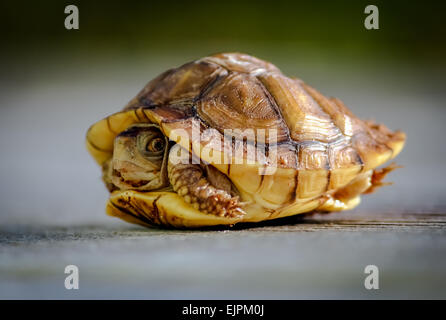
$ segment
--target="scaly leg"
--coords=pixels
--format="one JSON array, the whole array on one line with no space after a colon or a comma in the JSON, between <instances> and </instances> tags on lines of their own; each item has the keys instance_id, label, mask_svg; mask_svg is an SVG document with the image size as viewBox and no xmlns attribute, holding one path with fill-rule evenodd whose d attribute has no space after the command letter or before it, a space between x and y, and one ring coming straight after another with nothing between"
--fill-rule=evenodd
<instances>
[{"instance_id":1,"label":"scaly leg","mask_svg":"<svg viewBox=\"0 0 446 320\"><path fill-rule=\"evenodd\" d=\"M362 174L346 186L332 194L326 196L327 200L316 210L324 212L341 211L353 209L355 207L360 203L360 194L368 190L371 186L371 178L373 171L370 170Z\"/></svg>"},{"instance_id":2,"label":"scaly leg","mask_svg":"<svg viewBox=\"0 0 446 320\"><path fill-rule=\"evenodd\" d=\"M241 208L238 196L231 190L232 186L230 181L226 176L210 165L192 163L190 154L176 144L170 151L168 163L168 176L174 191L193 207L201 212L223 217L238 217L246 214Z\"/></svg>"},{"instance_id":3,"label":"scaly leg","mask_svg":"<svg viewBox=\"0 0 446 320\"><path fill-rule=\"evenodd\" d=\"M392 184L392 182L382 182L386 175L396 169L401 168L403 167L395 164L396 163L392 163L386 167L379 169L375 169L373 172L371 179L371 183L372 185L363 193L366 194L373 193L375 190L383 186Z\"/></svg>"},{"instance_id":4,"label":"scaly leg","mask_svg":"<svg viewBox=\"0 0 446 320\"><path fill-rule=\"evenodd\" d=\"M380 169L375 169L364 173L349 184L332 195L327 196L327 201L317 209L319 210L331 212L332 211L340 211L353 209L355 207L360 203L360 195L374 192L376 189L386 185L390 185L392 183L381 182L389 172L401 167L393 163L388 166Z\"/></svg>"}]
</instances>

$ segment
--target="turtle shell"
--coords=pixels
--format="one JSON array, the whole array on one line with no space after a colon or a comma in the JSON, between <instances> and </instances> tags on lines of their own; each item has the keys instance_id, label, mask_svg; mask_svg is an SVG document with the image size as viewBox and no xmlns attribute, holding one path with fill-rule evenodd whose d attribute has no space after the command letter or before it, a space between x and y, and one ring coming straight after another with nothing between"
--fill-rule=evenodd
<instances>
[{"instance_id":1,"label":"turtle shell","mask_svg":"<svg viewBox=\"0 0 446 320\"><path fill-rule=\"evenodd\" d=\"M242 194L242 198L252 200L269 211L268 219L276 215L284 216L296 213L297 203L301 211L302 203L308 203L305 212L316 208L322 204L321 195L338 190L352 182L357 176L376 168L397 155L404 145L405 134L399 131L393 132L381 125L359 119L338 99L326 97L300 79L287 77L274 65L246 54L234 53L222 53L200 59L167 71L150 81L124 109L94 124L87 133L87 148L100 165L112 156L114 137L132 124L146 122L158 124L165 135L227 175ZM263 152L250 161L246 161L247 150L253 145L264 145ZM224 142L228 129L234 137L231 143L232 153ZM250 130L265 132L261 142L258 137L247 134ZM272 174L265 174L268 168L274 164L276 168ZM194 125L202 133L198 138L193 134ZM243 154L243 161L236 161Z\"/></svg>"}]
</instances>

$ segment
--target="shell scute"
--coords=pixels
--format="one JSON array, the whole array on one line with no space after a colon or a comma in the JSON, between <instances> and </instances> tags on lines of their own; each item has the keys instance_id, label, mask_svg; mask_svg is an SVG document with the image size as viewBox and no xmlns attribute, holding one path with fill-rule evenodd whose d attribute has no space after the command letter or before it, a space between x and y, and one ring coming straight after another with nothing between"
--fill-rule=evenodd
<instances>
[{"instance_id":1,"label":"shell scute","mask_svg":"<svg viewBox=\"0 0 446 320\"><path fill-rule=\"evenodd\" d=\"M277 205L283 204L292 201L296 198L296 193L297 181L296 177L297 173L296 171L290 168L277 168L275 173L271 175L265 175L262 180L261 186L257 191L258 196L265 200Z\"/></svg>"},{"instance_id":2,"label":"shell scute","mask_svg":"<svg viewBox=\"0 0 446 320\"><path fill-rule=\"evenodd\" d=\"M283 141L288 140L288 129L282 120L277 110L268 97L262 85L257 78L249 74L243 73L233 73L221 79L197 102L197 112L208 124L222 132L226 129L237 129L242 130L238 134L237 139L246 129L251 131L244 134L251 134L258 138L258 131L260 129L265 131L265 138L266 142L270 142L270 133L275 129L274 141Z\"/></svg>"},{"instance_id":3,"label":"shell scute","mask_svg":"<svg viewBox=\"0 0 446 320\"><path fill-rule=\"evenodd\" d=\"M322 142L328 142L333 141L343 135L333 122L330 116L326 114L316 101L306 92L298 80L289 78L279 73L267 73L259 76L259 78L274 98L289 129L291 138L296 141L316 140Z\"/></svg>"},{"instance_id":4,"label":"shell scute","mask_svg":"<svg viewBox=\"0 0 446 320\"><path fill-rule=\"evenodd\" d=\"M267 71L280 72L280 71L277 67L270 63L252 56L246 54L238 53L221 53L208 57L202 59L202 60L214 63L219 65L230 71L234 72L251 73L255 74L265 72Z\"/></svg>"},{"instance_id":5,"label":"shell scute","mask_svg":"<svg viewBox=\"0 0 446 320\"><path fill-rule=\"evenodd\" d=\"M137 99L138 105L151 106L156 106L165 105L169 103L182 101L187 102L191 102L200 95L210 83L220 76L227 74L226 70L215 64L204 61L199 61L186 64L178 68L167 71L148 83L142 91L138 94Z\"/></svg>"}]
</instances>

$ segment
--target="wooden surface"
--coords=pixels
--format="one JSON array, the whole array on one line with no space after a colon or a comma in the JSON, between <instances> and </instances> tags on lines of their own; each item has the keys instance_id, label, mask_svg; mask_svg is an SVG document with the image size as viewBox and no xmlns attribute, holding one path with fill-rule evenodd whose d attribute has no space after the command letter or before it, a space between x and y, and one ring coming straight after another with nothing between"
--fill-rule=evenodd
<instances>
[{"instance_id":1,"label":"wooden surface","mask_svg":"<svg viewBox=\"0 0 446 320\"><path fill-rule=\"evenodd\" d=\"M301 224L296 224L289 228L299 231L333 230L342 231L363 231L365 230L372 231L393 230L397 232L405 231L409 232L426 231L435 231L444 232L446 228L446 214L436 213L438 214L420 213L416 214L404 213L357 213L345 212L338 214L317 214L304 218Z\"/></svg>"},{"instance_id":2,"label":"wooden surface","mask_svg":"<svg viewBox=\"0 0 446 320\"><path fill-rule=\"evenodd\" d=\"M105 225L67 226L0 226L0 298L60 298L64 299L93 298L203 299L216 298L257 299L332 298L345 299L446 298L446 214L388 214L384 215L343 213L328 215L316 215L303 219L294 218L258 225L240 225L235 228L216 230L184 230L144 229L119 222ZM64 267L70 264L78 265L80 274L80 289L67 291L64 287ZM364 286L364 268L368 265L377 265L380 273L380 290L366 290Z\"/></svg>"}]
</instances>

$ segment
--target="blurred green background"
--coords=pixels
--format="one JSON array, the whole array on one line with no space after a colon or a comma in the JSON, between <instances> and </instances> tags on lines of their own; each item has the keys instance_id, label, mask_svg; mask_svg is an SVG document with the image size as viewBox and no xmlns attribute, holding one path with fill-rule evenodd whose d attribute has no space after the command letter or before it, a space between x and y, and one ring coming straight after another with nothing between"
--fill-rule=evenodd
<instances>
[{"instance_id":1,"label":"blurred green background","mask_svg":"<svg viewBox=\"0 0 446 320\"><path fill-rule=\"evenodd\" d=\"M112 1L42 1L38 3L23 1L2 1L0 6L2 26L1 31L3 53L11 55L59 54L65 51L106 57L115 55L158 54L175 51L201 55L219 51L244 51L266 55L275 55L282 50L282 54L301 56L311 51L326 59L333 59L333 55L349 59L376 59L384 57L416 61L434 61L444 64L444 57L446 52L444 14L446 7L443 1L288 1L281 0L269 1L256 0L198 1L194 0L186 1ZM80 31L67 31L64 27L64 7L69 4L76 4L80 11ZM363 27L364 9L369 3L379 7L380 30L369 31Z\"/></svg>"}]
</instances>

